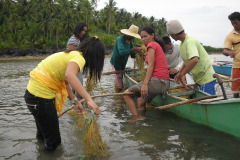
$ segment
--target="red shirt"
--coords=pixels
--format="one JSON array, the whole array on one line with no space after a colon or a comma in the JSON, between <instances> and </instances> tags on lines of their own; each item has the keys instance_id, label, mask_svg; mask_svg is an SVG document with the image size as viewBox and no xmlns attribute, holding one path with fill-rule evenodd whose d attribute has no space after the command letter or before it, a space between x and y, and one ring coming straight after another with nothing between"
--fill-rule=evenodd
<instances>
[{"instance_id":1,"label":"red shirt","mask_svg":"<svg viewBox=\"0 0 240 160\"><path fill-rule=\"evenodd\" d=\"M170 79L169 75L168 66L167 62L166 57L160 45L156 42L149 42L147 46L147 51L149 47L153 48L155 51L155 62L153 71L152 76L153 77L160 79ZM148 65L147 53L149 52L146 52L146 58L145 60Z\"/></svg>"}]
</instances>

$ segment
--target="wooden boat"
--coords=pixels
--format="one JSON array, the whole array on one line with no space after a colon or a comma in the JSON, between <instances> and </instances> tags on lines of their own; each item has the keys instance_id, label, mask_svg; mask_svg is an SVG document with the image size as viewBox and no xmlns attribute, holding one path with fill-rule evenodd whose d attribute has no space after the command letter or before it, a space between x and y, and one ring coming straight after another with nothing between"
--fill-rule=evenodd
<instances>
[{"instance_id":1,"label":"wooden boat","mask_svg":"<svg viewBox=\"0 0 240 160\"><path fill-rule=\"evenodd\" d=\"M192 90L181 92L172 93L168 93L165 95L159 95L154 98L151 103L155 106L163 106L171 104L175 104L193 100L198 98L200 99L204 97L209 97L212 99L208 99L196 102L184 104L166 109L168 111L178 116L189 120L196 123L204 125L237 137L240 137L240 98L231 98L225 99L221 96L216 96L216 98L211 98L209 94L197 89L190 89ZM128 87L132 86L137 83L132 77L138 75L136 72L130 72L124 75L124 82ZM171 88L177 85L175 82L171 81ZM162 108L160 107L154 107L157 108Z\"/></svg>"},{"instance_id":2,"label":"wooden boat","mask_svg":"<svg viewBox=\"0 0 240 160\"><path fill-rule=\"evenodd\" d=\"M218 61L214 63L212 64L214 65L212 65L216 73L217 73L227 76L231 76L232 74L232 62L222 61Z\"/></svg>"}]
</instances>

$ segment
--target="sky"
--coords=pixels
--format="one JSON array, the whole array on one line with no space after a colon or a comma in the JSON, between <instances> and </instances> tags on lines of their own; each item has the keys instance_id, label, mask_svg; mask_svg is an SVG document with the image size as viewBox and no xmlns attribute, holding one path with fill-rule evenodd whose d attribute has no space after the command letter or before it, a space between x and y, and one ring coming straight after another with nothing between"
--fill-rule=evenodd
<instances>
[{"instance_id":1,"label":"sky","mask_svg":"<svg viewBox=\"0 0 240 160\"><path fill-rule=\"evenodd\" d=\"M157 19L165 18L167 21L172 20L179 20L183 26L184 29L187 34L192 36L199 40L202 44L206 46L210 46L218 48L222 48L223 43L226 36L233 28L230 21L228 19L228 15L234 12L240 12L240 0L115 0L116 5L119 9L124 8L128 12L132 13L137 12L148 18L153 16ZM97 10L103 9L110 0L99 0ZM180 42L173 42L176 43Z\"/></svg>"}]
</instances>

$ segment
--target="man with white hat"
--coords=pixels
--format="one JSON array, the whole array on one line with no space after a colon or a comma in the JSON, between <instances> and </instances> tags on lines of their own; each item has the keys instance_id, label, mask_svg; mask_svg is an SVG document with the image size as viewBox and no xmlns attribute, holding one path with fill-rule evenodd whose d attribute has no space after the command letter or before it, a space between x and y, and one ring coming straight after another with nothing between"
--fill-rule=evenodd
<instances>
[{"instance_id":1,"label":"man with white hat","mask_svg":"<svg viewBox=\"0 0 240 160\"><path fill-rule=\"evenodd\" d=\"M139 28L137 26L133 25L131 25L129 29L123 29L119 31L124 34L120 36L116 39L112 55L110 62L114 71L124 70L126 66L128 59L128 58L130 54L132 58L134 58L136 53L137 52L141 51L141 47L134 47L132 40L135 38L137 38L141 39L140 35L138 33ZM123 84L122 80L123 76L123 73L118 73L120 74L115 74L115 79L117 84L118 90L119 91L121 91L123 88Z\"/></svg>"},{"instance_id":2,"label":"man with white hat","mask_svg":"<svg viewBox=\"0 0 240 160\"><path fill-rule=\"evenodd\" d=\"M169 20L166 25L168 34L176 41L179 40L181 41L180 47L180 51L182 59L183 59L184 63L178 74L174 77L176 82L180 82L185 85L186 85L186 79L185 75L190 71L195 82L199 85L200 89L210 94L215 95L215 89L216 79L212 77L215 72L212 66L212 64L211 60L203 46L200 43L200 42L193 37L186 34L180 22L176 20Z\"/></svg>"}]
</instances>

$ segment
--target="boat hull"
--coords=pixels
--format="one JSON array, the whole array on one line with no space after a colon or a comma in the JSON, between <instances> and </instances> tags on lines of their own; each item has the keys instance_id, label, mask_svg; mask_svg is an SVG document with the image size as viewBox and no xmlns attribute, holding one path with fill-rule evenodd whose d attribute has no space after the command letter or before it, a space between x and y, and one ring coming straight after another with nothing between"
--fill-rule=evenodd
<instances>
[{"instance_id":1,"label":"boat hull","mask_svg":"<svg viewBox=\"0 0 240 160\"><path fill-rule=\"evenodd\" d=\"M182 118L184 118L196 123L207 126L234 136L240 137L240 99L235 98L231 98L226 100L221 100L210 102L200 102L190 103L170 108L166 109L168 111ZM169 93L165 95L158 95L153 99L151 103L155 106L161 106L170 104L180 102L187 99L181 97L190 97L197 98L207 96L210 94L197 90L192 91L188 91L179 93ZM129 87L135 84L130 77L132 73L128 74L124 77L126 85ZM171 82L171 87L177 85L173 82Z\"/></svg>"},{"instance_id":2,"label":"boat hull","mask_svg":"<svg viewBox=\"0 0 240 160\"><path fill-rule=\"evenodd\" d=\"M216 73L217 73L227 76L231 76L232 74L232 65L226 64L222 65L212 65Z\"/></svg>"}]
</instances>

